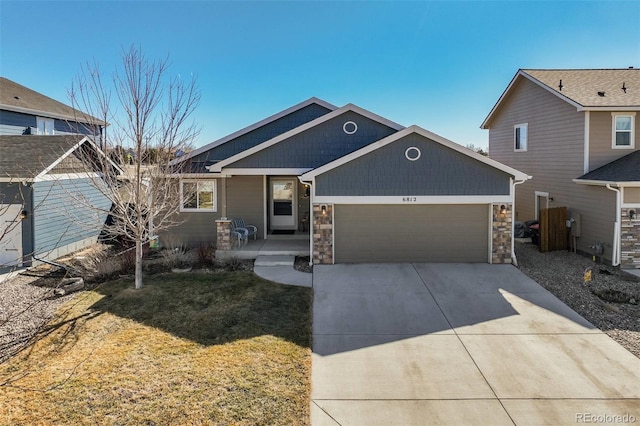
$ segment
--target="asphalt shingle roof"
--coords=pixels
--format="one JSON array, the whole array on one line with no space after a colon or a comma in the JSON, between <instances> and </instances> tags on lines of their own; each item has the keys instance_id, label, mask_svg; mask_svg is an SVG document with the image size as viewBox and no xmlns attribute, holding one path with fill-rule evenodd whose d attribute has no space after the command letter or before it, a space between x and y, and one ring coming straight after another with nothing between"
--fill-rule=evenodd
<instances>
[{"instance_id":1,"label":"asphalt shingle roof","mask_svg":"<svg viewBox=\"0 0 640 426\"><path fill-rule=\"evenodd\" d=\"M629 68L627 69L564 69L546 70L526 69L520 70L555 92L584 107L640 107L640 69ZM562 89L560 89L560 81L562 81ZM602 97L598 92L604 93Z\"/></svg>"},{"instance_id":2,"label":"asphalt shingle roof","mask_svg":"<svg viewBox=\"0 0 640 426\"><path fill-rule=\"evenodd\" d=\"M640 182L640 151L635 151L596 169L578 178L578 180L600 181L609 182Z\"/></svg>"},{"instance_id":3,"label":"asphalt shingle roof","mask_svg":"<svg viewBox=\"0 0 640 426\"><path fill-rule=\"evenodd\" d=\"M33 178L52 164L81 140L85 137L81 135L35 136L23 135L2 135L0 138L0 177L4 178L8 177L13 178Z\"/></svg>"},{"instance_id":4,"label":"asphalt shingle roof","mask_svg":"<svg viewBox=\"0 0 640 426\"><path fill-rule=\"evenodd\" d=\"M78 111L71 107L35 91L3 77L0 77L0 109L22 112L36 113L44 117L56 118L78 122L104 124L103 122L82 112Z\"/></svg>"}]
</instances>

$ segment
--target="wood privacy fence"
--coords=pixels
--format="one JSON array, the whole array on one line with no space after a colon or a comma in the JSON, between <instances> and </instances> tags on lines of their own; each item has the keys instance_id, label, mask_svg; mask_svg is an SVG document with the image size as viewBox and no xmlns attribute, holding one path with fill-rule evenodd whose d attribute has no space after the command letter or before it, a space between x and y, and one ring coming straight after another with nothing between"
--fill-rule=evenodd
<instances>
[{"instance_id":1,"label":"wood privacy fence","mask_svg":"<svg viewBox=\"0 0 640 426\"><path fill-rule=\"evenodd\" d=\"M539 246L540 252L546 252L558 250L563 250L568 248L568 231L566 227L567 211L567 207L556 207L558 208L541 209L539 217Z\"/></svg>"}]
</instances>

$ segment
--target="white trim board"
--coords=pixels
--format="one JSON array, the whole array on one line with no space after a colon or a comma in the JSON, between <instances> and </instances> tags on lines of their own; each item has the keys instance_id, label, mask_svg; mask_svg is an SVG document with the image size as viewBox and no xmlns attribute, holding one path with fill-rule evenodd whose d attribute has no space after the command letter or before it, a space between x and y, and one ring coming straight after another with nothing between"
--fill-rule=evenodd
<instances>
[{"instance_id":1,"label":"white trim board","mask_svg":"<svg viewBox=\"0 0 640 426\"><path fill-rule=\"evenodd\" d=\"M404 126L399 124L352 104L348 104L344 106L320 117L279 135L271 139L219 162L209 166L209 170L213 172L221 172L224 167L254 154L323 123L350 111L358 114L375 121L388 126L396 130L404 129Z\"/></svg>"},{"instance_id":2,"label":"white trim board","mask_svg":"<svg viewBox=\"0 0 640 426\"><path fill-rule=\"evenodd\" d=\"M396 196L313 196L313 204L390 204L407 205L446 204L485 204L508 203L512 203L512 197L509 195L498 196L494 195L480 196L417 196L400 195Z\"/></svg>"},{"instance_id":3,"label":"white trim board","mask_svg":"<svg viewBox=\"0 0 640 426\"><path fill-rule=\"evenodd\" d=\"M178 159L173 160L168 164L173 165L194 157L200 154L223 144L277 120L296 111L315 103L332 111L337 109L337 106L331 104L325 101L315 97L313 97L306 100L277 113L217 140L212 142L189 153L184 155Z\"/></svg>"},{"instance_id":4,"label":"white trim board","mask_svg":"<svg viewBox=\"0 0 640 426\"><path fill-rule=\"evenodd\" d=\"M317 176L367 154L407 136L414 133L424 137L483 163L509 174L513 176L518 180L529 180L531 177L519 171L473 151L416 125L412 125L389 136L366 146L360 149L306 173L301 176L301 181L310 181Z\"/></svg>"}]
</instances>

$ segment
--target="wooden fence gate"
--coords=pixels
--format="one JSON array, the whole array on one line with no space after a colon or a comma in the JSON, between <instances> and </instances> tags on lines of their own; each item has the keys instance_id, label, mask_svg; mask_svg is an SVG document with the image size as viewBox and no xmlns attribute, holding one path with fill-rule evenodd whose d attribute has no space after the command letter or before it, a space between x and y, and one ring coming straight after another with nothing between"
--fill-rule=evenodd
<instances>
[{"instance_id":1,"label":"wooden fence gate","mask_svg":"<svg viewBox=\"0 0 640 426\"><path fill-rule=\"evenodd\" d=\"M566 228L567 212L567 207L556 207L558 208L541 209L539 217L539 246L540 252L546 252L558 250L564 250L568 248L568 229Z\"/></svg>"}]
</instances>

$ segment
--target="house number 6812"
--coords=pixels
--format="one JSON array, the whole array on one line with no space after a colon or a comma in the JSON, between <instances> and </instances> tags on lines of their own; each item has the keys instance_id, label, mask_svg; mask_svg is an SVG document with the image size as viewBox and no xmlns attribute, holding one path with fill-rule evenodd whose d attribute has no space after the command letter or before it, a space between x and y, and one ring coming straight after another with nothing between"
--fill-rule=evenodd
<instances>
[{"instance_id":1,"label":"house number 6812","mask_svg":"<svg viewBox=\"0 0 640 426\"><path fill-rule=\"evenodd\" d=\"M417 197L403 197L402 200L404 202L415 202L417 201Z\"/></svg>"}]
</instances>

